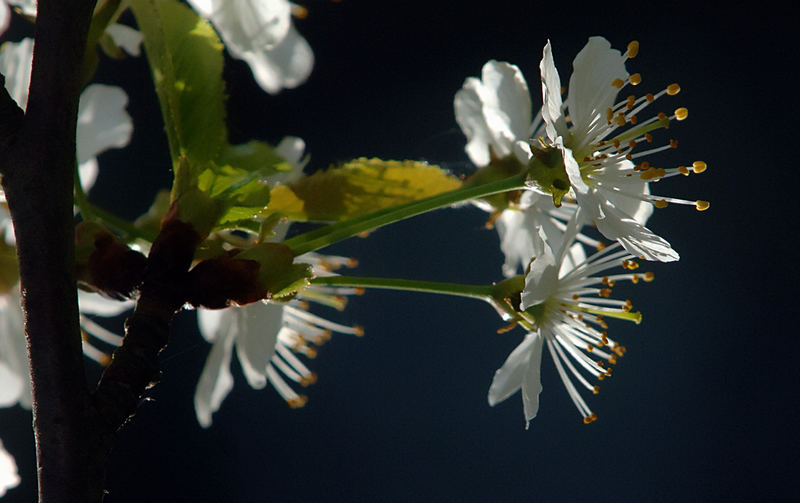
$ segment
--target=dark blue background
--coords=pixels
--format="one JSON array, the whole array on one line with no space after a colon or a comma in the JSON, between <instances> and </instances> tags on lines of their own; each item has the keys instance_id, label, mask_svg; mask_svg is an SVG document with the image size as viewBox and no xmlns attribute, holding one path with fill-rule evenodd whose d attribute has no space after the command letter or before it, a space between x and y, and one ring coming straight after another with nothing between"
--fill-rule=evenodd
<instances>
[{"instance_id":1,"label":"dark blue background","mask_svg":"<svg viewBox=\"0 0 800 503\"><path fill-rule=\"evenodd\" d=\"M625 291L645 317L640 327L612 321L610 333L629 348L598 396L587 397L599 420L584 426L547 356L543 360L541 410L526 432L519 395L491 409L485 401L492 374L522 337L522 331L497 336L501 321L490 307L464 299L374 291L353 300L345 313L316 312L367 329L363 339L335 335L311 364L320 377L304 410L289 410L273 390L250 391L236 366L236 386L207 431L195 422L191 395L209 347L196 334L192 312L177 319L174 339L163 355L164 378L120 438L108 483L110 503L153 501L616 501L785 501L793 466L789 452L796 449L796 335L792 294L798 276L792 241L796 223L797 108L791 71L797 66L788 15L762 2L757 12L672 4L571 4L495 1L471 8L462 3L353 1L338 3L308 2L309 17L296 23L315 51L316 65L308 84L273 98L257 89L245 64L234 60L228 64L230 132L236 142L253 137L275 142L288 133L306 139L312 170L359 155L424 159L463 174L469 167L452 110L452 97L467 76L476 76L487 59L507 60L522 67L538 103L538 65L544 43L551 39L557 66L566 82L572 59L591 35L604 35L620 50L632 39L641 41L640 55L627 68L643 73L642 90L657 90L677 80L683 91L662 107L688 106L690 118L670 132L681 144L670 160L678 164L704 159L710 167L704 175L667 180L655 187L663 194L712 201L705 214L677 205L656 212L649 226L668 239L683 256L678 264L648 266L657 281ZM483 229L486 213L467 208L426 215L338 245L331 251L360 258L357 274L485 284L500 279L501 258L495 232ZM132 217L145 210L155 189L169 184L168 155L144 59L104 63L97 80L122 85L129 93L136 131L130 148L104 154L93 200ZM6 501L31 501L35 493L33 447L29 435L30 413L16 409L1 411L3 442L19 461L23 484L6 496Z\"/></svg>"}]
</instances>

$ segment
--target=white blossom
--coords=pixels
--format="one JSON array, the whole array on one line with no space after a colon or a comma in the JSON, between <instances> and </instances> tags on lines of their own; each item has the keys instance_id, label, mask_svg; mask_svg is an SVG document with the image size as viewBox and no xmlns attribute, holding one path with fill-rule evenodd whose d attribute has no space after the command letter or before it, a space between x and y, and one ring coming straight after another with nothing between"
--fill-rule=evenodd
<instances>
[{"instance_id":1,"label":"white blossom","mask_svg":"<svg viewBox=\"0 0 800 503\"><path fill-rule=\"evenodd\" d=\"M544 107L542 113L549 147L559 149L576 199L587 221L593 222L606 238L618 241L634 256L666 262L677 260L679 256L666 241L643 226L655 207L663 207L668 202L696 205L698 209L704 209L709 205L702 201L690 201L651 195L649 184L667 176L690 173L687 167L668 170L651 168L646 161L636 165L633 160L677 146L677 142L670 140L666 145L642 151L636 150L637 146L654 141L650 132L667 126L672 119L683 120L687 114L686 109L679 108L670 116L663 114L641 121L636 115L664 94L673 95L679 91L677 84L672 84L656 95L632 96L618 101L618 92L627 85L637 85L642 81L639 74L630 75L625 68L625 61L638 53L638 43L632 42L624 55L611 48L608 41L600 37L593 37L575 58L566 101L561 99L561 82L554 64L550 42L545 45L540 66ZM705 163L694 163L695 173L705 169Z\"/></svg>"},{"instance_id":2,"label":"white blossom","mask_svg":"<svg viewBox=\"0 0 800 503\"><path fill-rule=\"evenodd\" d=\"M608 364L613 364L626 350L608 337L606 318L619 318L639 323L641 315L631 312L631 301L610 298L611 288L617 281L628 280L635 282L652 280L652 275L627 272L615 275L601 276L604 271L621 266L631 270L636 267L631 255L616 243L586 258L580 244L575 242L577 231L577 216L570 221L562 246L554 253L544 239L544 233L540 231L534 244L536 257L526 277L517 316L528 332L523 340L510 354L503 365L496 372L488 394L488 402L493 406L521 390L526 424L538 413L541 387L540 369L543 347L546 345L563 383L586 423L597 419L577 390L576 383L594 393L598 393L598 386L591 384L587 378L603 379L612 371Z\"/></svg>"}]
</instances>

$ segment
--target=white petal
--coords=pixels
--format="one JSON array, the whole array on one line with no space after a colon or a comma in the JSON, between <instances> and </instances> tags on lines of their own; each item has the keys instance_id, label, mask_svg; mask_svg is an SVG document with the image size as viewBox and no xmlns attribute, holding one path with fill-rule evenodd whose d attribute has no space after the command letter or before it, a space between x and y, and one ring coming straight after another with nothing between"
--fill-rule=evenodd
<instances>
[{"instance_id":1,"label":"white petal","mask_svg":"<svg viewBox=\"0 0 800 503\"><path fill-rule=\"evenodd\" d=\"M312 70L314 62L314 56L311 48L308 43L291 25L285 38L278 44L271 48L263 47L255 47L249 50L236 53L231 50L231 54L244 60L248 63L258 84L268 93L275 94L284 88L294 88L306 81Z\"/></svg>"},{"instance_id":2,"label":"white petal","mask_svg":"<svg viewBox=\"0 0 800 503\"><path fill-rule=\"evenodd\" d=\"M597 118L602 118L607 108L612 107L616 98L617 88L612 86L612 82L618 78L623 80L629 75L625 68L625 59L619 51L611 49L610 43L602 37L591 37L584 48L580 51L573 62L573 71L570 81L567 105L574 127L579 133L586 130Z\"/></svg>"},{"instance_id":3,"label":"white petal","mask_svg":"<svg viewBox=\"0 0 800 503\"><path fill-rule=\"evenodd\" d=\"M502 366L496 371L488 393L489 406L493 406L506 399L518 390L526 379L531 361L531 356L536 350L541 354L542 336L538 333L528 333L523 341L511 352Z\"/></svg>"},{"instance_id":4,"label":"white petal","mask_svg":"<svg viewBox=\"0 0 800 503\"><path fill-rule=\"evenodd\" d=\"M32 63L33 51L33 38L26 38L18 42L4 42L0 48L0 72L6 77L5 86L11 96L22 109L26 108Z\"/></svg>"},{"instance_id":5,"label":"white petal","mask_svg":"<svg viewBox=\"0 0 800 503\"><path fill-rule=\"evenodd\" d=\"M482 85L479 90L479 94L482 104L482 111L493 140L492 146L500 158L510 154L513 143L518 140L526 140L531 126L531 100L527 84L519 68L508 63L495 61L489 61L482 67Z\"/></svg>"},{"instance_id":6,"label":"white petal","mask_svg":"<svg viewBox=\"0 0 800 503\"><path fill-rule=\"evenodd\" d=\"M219 33L229 51L234 54L274 47L285 39L291 25L291 4L286 0L190 0L190 4L197 9L199 13L211 21Z\"/></svg>"},{"instance_id":7,"label":"white petal","mask_svg":"<svg viewBox=\"0 0 800 503\"><path fill-rule=\"evenodd\" d=\"M11 13L9 8L5 3L0 3L0 35L2 35L7 29L9 25L10 21Z\"/></svg>"},{"instance_id":8,"label":"white petal","mask_svg":"<svg viewBox=\"0 0 800 503\"><path fill-rule=\"evenodd\" d=\"M78 161L82 163L110 148L114 147L121 148L128 144L133 130L132 120L125 110L128 101L126 93L120 87L94 84L87 87L81 95L78 114L77 135Z\"/></svg>"},{"instance_id":9,"label":"white petal","mask_svg":"<svg viewBox=\"0 0 800 503\"><path fill-rule=\"evenodd\" d=\"M237 355L244 374L250 386L256 389L262 389L266 384L267 380L266 373L268 364L274 354L278 333L282 325L283 305L275 303L266 304L258 302L242 307L229 308L236 310L239 324L239 331L236 341Z\"/></svg>"},{"instance_id":10,"label":"white petal","mask_svg":"<svg viewBox=\"0 0 800 503\"><path fill-rule=\"evenodd\" d=\"M233 329L222 333L220 337L214 342L198 382L194 398L195 411L199 424L207 429L211 424L211 415L218 410L222 402L233 387L233 378L230 369L232 349L235 337Z\"/></svg>"},{"instance_id":11,"label":"white petal","mask_svg":"<svg viewBox=\"0 0 800 503\"><path fill-rule=\"evenodd\" d=\"M118 23L113 23L106 28L106 32L113 40L116 45L132 56L139 56L141 52L141 44L143 36L140 32L126 25Z\"/></svg>"},{"instance_id":12,"label":"white petal","mask_svg":"<svg viewBox=\"0 0 800 503\"><path fill-rule=\"evenodd\" d=\"M575 191L579 193L585 193L590 189L583 180L581 174L579 164L575 159L571 150L564 146L563 137L560 136L554 139L554 146L560 149L569 181Z\"/></svg>"},{"instance_id":13,"label":"white petal","mask_svg":"<svg viewBox=\"0 0 800 503\"><path fill-rule=\"evenodd\" d=\"M9 407L13 406L18 402L19 398L22 394L23 387L23 383L21 379L12 369L0 360L0 407Z\"/></svg>"},{"instance_id":14,"label":"white petal","mask_svg":"<svg viewBox=\"0 0 800 503\"><path fill-rule=\"evenodd\" d=\"M81 185L84 192L88 193L93 186L99 173L99 167L97 158L93 157L80 163L78 168Z\"/></svg>"},{"instance_id":15,"label":"white petal","mask_svg":"<svg viewBox=\"0 0 800 503\"><path fill-rule=\"evenodd\" d=\"M220 335L226 333L235 329L235 322L233 312L229 309L214 310L202 308L197 308L198 327L200 332L204 339L210 342L215 341Z\"/></svg>"},{"instance_id":16,"label":"white petal","mask_svg":"<svg viewBox=\"0 0 800 503\"><path fill-rule=\"evenodd\" d=\"M542 352L544 337L537 333L533 344L530 350L529 361L522 384L522 397L527 429L531 420L537 415L539 407L539 396L542 390L540 373L541 365Z\"/></svg>"},{"instance_id":17,"label":"white petal","mask_svg":"<svg viewBox=\"0 0 800 503\"><path fill-rule=\"evenodd\" d=\"M622 246L632 254L638 257L642 257L647 260L666 262L677 261L679 257L678 253L672 249L668 242L631 218L623 214L607 202L602 207L604 218L594 219L598 229L607 239L619 241Z\"/></svg>"},{"instance_id":18,"label":"white petal","mask_svg":"<svg viewBox=\"0 0 800 503\"><path fill-rule=\"evenodd\" d=\"M78 290L79 311L84 314L89 314L107 317L119 315L133 308L135 304L133 300L123 301L114 300L95 293L86 292Z\"/></svg>"},{"instance_id":19,"label":"white petal","mask_svg":"<svg viewBox=\"0 0 800 503\"><path fill-rule=\"evenodd\" d=\"M6 494L7 490L15 487L20 483L20 479L14 459L5 449L1 440L0 443L0 498Z\"/></svg>"},{"instance_id":20,"label":"white petal","mask_svg":"<svg viewBox=\"0 0 800 503\"><path fill-rule=\"evenodd\" d=\"M525 278L525 286L521 294L521 301L520 306L523 311L531 307L545 302L558 287L558 272L559 268L554 255L541 230L534 238L534 249L536 254L536 258L532 263L530 269Z\"/></svg>"},{"instance_id":21,"label":"white petal","mask_svg":"<svg viewBox=\"0 0 800 503\"><path fill-rule=\"evenodd\" d=\"M608 190L602 191L606 198L623 214L630 216L640 224L644 226L654 210L653 205L639 197L632 197L625 194L641 195L645 196L650 194L649 183L636 175L626 176L633 172L633 162L624 159L613 166L604 168L605 173L600 180L604 185L611 185L620 192Z\"/></svg>"},{"instance_id":22,"label":"white petal","mask_svg":"<svg viewBox=\"0 0 800 503\"><path fill-rule=\"evenodd\" d=\"M472 162L477 166L487 166L490 160L489 147L491 140L491 135L483 115L482 106L477 89L481 85L479 80L475 78L468 78L455 96L454 105L456 120L467 139L466 151Z\"/></svg>"},{"instance_id":23,"label":"white petal","mask_svg":"<svg viewBox=\"0 0 800 503\"><path fill-rule=\"evenodd\" d=\"M20 9L23 14L27 16L35 17L37 12L36 5L36 0L7 0L8 5L13 5Z\"/></svg>"},{"instance_id":24,"label":"white petal","mask_svg":"<svg viewBox=\"0 0 800 503\"><path fill-rule=\"evenodd\" d=\"M291 172L282 172L269 176L269 183L284 183L289 184L298 180L302 175L303 169L308 162L308 156L303 158L306 144L302 138L291 136L283 137L275 148L275 152L289 163L292 167Z\"/></svg>"},{"instance_id":25,"label":"white petal","mask_svg":"<svg viewBox=\"0 0 800 503\"><path fill-rule=\"evenodd\" d=\"M548 138L552 141L557 137L567 134L566 122L562 110L561 87L560 78L554 63L551 46L549 40L543 50L543 55L540 65L543 105L541 112Z\"/></svg>"},{"instance_id":26,"label":"white petal","mask_svg":"<svg viewBox=\"0 0 800 503\"><path fill-rule=\"evenodd\" d=\"M18 287L14 287L12 291L0 297L0 366L4 367L4 376L0 381L0 385L3 389L0 393L3 397L0 401L7 406L12 405L17 402L26 409L31 409L32 399L30 382L27 349L23 320L24 316L21 307L21 300Z\"/></svg>"}]
</instances>

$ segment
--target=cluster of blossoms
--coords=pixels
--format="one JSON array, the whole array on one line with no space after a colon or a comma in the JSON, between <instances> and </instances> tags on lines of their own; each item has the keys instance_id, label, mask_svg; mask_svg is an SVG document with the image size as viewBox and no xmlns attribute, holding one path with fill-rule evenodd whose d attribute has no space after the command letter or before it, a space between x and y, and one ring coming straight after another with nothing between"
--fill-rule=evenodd
<instances>
[{"instance_id":1,"label":"cluster of blossoms","mask_svg":"<svg viewBox=\"0 0 800 503\"><path fill-rule=\"evenodd\" d=\"M491 221L497 226L506 260L503 270L510 277L525 269L525 285L518 299L507 299L501 306L506 317L525 327L529 333L496 373L487 398L492 406L521 389L526 422L537 415L542 347L546 343L562 381L586 423L596 418L576 389L576 383L596 394L598 389L585 376L602 379L611 374L609 365L624 353L624 348L608 338L606 318L615 317L640 322L640 314L631 312L631 302L611 298L611 287L619 280L652 280L652 274L636 274L637 258L668 263L680 257L667 241L644 226L654 209L672 203L693 205L702 212L709 203L650 194L650 185L665 178L703 172L707 166L702 161L670 169L655 167L642 158L678 146L674 139L655 147L652 132L668 127L672 120L684 120L688 113L685 107L640 120L641 113L662 96L674 96L681 89L675 83L652 95L618 97L621 90L641 83L641 74L629 74L624 63L638 54L638 42L631 42L624 53L613 49L605 38L592 37L575 58L566 100L562 100L562 89L549 41L545 46L540 66L543 107L533 116L530 93L520 70L509 63L490 61L483 66L481 79L468 78L456 95L454 105L457 120L468 140L466 151L473 162L484 169L513 164L528 172L529 189L515 200L506 200L501 208L479 203L494 213ZM617 242L607 247L584 232L592 225L604 238ZM629 271L614 275L602 275L605 270L621 266ZM587 258L584 245L598 251Z\"/></svg>"},{"instance_id":2,"label":"cluster of blossoms","mask_svg":"<svg viewBox=\"0 0 800 503\"><path fill-rule=\"evenodd\" d=\"M625 62L638 54L638 43L632 42L624 53L613 49L605 38L593 37L576 57L565 100L549 42L545 45L540 65L543 108L534 114L528 86L517 66L489 60L479 78L468 78L455 97L455 116L468 140L465 151L479 169L472 181L526 174L526 190L496 194L474 203L492 213L490 223L498 230L507 280L493 287L492 302L511 327L522 326L527 334L496 372L487 395L492 406L521 391L526 424L537 415L541 389L540 366L545 344L568 394L586 423L597 419L579 391L599 392L594 380L606 379L626 349L607 335L609 318L641 322L630 301L612 298L612 289L618 281L651 282L653 274L637 272L640 260L672 262L680 257L667 241L645 226L654 209L671 203L692 205L704 211L709 203L651 194L651 185L663 179L703 172L707 166L702 161L670 169L652 166L645 157L677 146L675 139L654 145L654 133L688 117L685 107L640 118L660 97L677 95L681 88L673 83L654 94L618 98L624 88L641 84L641 75L628 73ZM360 293L360 287L323 285L323 281L282 297L239 305L227 298L222 309L196 309L200 335L212 345L195 391L194 402L198 423L207 428L234 384L231 369L234 351L249 385L259 390L269 383L290 407L302 407L308 399L297 391L317 380L305 362L334 333L363 335L362 328L331 322L309 311L310 302L343 310L347 296ZM292 24L292 16L303 17L306 10L285 0L187 0L194 10L213 25L231 56L247 61L259 86L270 94L302 84L313 67L313 51ZM105 150L127 146L133 131L124 90L114 86L90 84L80 96L77 138L78 174L83 191L89 191L98 173L97 156ZM17 275L0 275L0 407L32 406ZM118 316L131 308L134 300L112 301L95 293L79 292L80 318L86 356L105 366L111 359L107 350L120 345L124 338L100 325L93 317ZM201 233L230 256L262 245L261 241L284 242L289 223L258 216L259 233L237 228ZM25 109L31 68L33 41L6 42L0 49L0 69L10 95ZM272 188L299 181L306 162L303 140L287 136L274 150L292 169L257 179ZM352 258L317 254L311 246L299 251L286 242L284 248L297 254L297 263L310 265L313 277L335 276L335 270L356 265ZM142 35L129 26L113 23L106 29L109 40L130 55L139 56ZM15 238L4 199L0 208L0 261L14 254ZM19 482L14 461L0 444L0 495ZM33 1L14 0L7 3L29 18L37 15ZM8 27L11 9L0 0L0 34Z\"/></svg>"},{"instance_id":3,"label":"cluster of blossoms","mask_svg":"<svg viewBox=\"0 0 800 503\"><path fill-rule=\"evenodd\" d=\"M321 343L331 331L361 333L359 328L340 326L305 312L306 305L300 299L283 306L261 304L214 313L198 311L203 337L216 343L200 380L196 399L198 419L206 427L210 422L210 413L217 409L230 387L230 373L224 362L230 362L230 350L234 338L238 339L239 357L243 364L265 358L262 367L254 372L264 374L290 404L301 406L305 398L297 394L280 378L281 374L304 385L313 382L313 375L286 347L313 357L313 350L304 341ZM305 17L305 9L285 0L190 0L189 4L216 28L231 55L248 63L258 84L266 91L273 94L299 85L307 79L313 66L313 51L291 23L292 16ZM79 175L84 192L92 188L98 173L97 156L105 150L127 146L133 131L132 121L125 110L128 100L124 90L116 86L91 84L81 93L77 131ZM0 282L0 408L18 404L27 409L31 408L31 393L18 280ZM133 301L120 302L82 291L79 295L81 328L86 356L104 365L111 360L106 348L121 345L122 337L94 321L93 316L107 317L120 315L132 308ZM27 101L33 51L33 39L25 38L18 42L4 42L0 51L0 72L5 78L5 85L12 98L24 109ZM105 33L119 49L132 56L139 56L142 37L139 32L124 24L111 23ZM0 0L0 36L6 31L12 19L12 10L30 19L37 17L35 0ZM0 444L0 496L20 482L13 457ZM0 247L14 256L14 233L3 196L0 190ZM287 137L276 150L301 171L299 160L304 147L302 140ZM310 292L307 296L340 308L345 306L341 296L353 292L347 288L332 292ZM320 272L352 262L338 257L315 257ZM255 387L264 387L252 373L248 373L248 381ZM258 335L258 349L249 343Z\"/></svg>"}]
</instances>

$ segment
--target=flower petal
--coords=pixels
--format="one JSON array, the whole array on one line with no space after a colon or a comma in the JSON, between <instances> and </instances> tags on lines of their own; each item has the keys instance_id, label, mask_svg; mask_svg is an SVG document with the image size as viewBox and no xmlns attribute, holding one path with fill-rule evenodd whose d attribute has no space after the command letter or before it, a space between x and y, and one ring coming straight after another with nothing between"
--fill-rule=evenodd
<instances>
[{"instance_id":1,"label":"flower petal","mask_svg":"<svg viewBox=\"0 0 800 503\"><path fill-rule=\"evenodd\" d=\"M5 81L5 86L11 96L22 109L25 109L27 104L33 53L33 38L25 38L19 42L4 42L0 48L0 73L6 76Z\"/></svg>"},{"instance_id":2,"label":"flower petal","mask_svg":"<svg viewBox=\"0 0 800 503\"><path fill-rule=\"evenodd\" d=\"M602 37L591 37L584 48L579 52L573 62L573 72L570 80L567 104L576 135L575 144L582 144L582 136L595 121L602 120L606 110L614 105L618 89L611 84L617 79L624 80L629 75L625 68L625 57L617 50L611 49L610 43Z\"/></svg>"},{"instance_id":3,"label":"flower petal","mask_svg":"<svg viewBox=\"0 0 800 503\"><path fill-rule=\"evenodd\" d=\"M543 55L540 65L540 71L542 87L543 105L541 112L548 138L552 141L558 137L568 133L565 119L562 110L561 87L560 78L554 63L550 42L549 39L543 50Z\"/></svg>"},{"instance_id":4,"label":"flower petal","mask_svg":"<svg viewBox=\"0 0 800 503\"><path fill-rule=\"evenodd\" d=\"M141 44L143 37L139 31L126 25L118 23L113 23L106 28L106 32L113 40L116 45L132 56L139 56L141 52Z\"/></svg>"},{"instance_id":5,"label":"flower petal","mask_svg":"<svg viewBox=\"0 0 800 503\"><path fill-rule=\"evenodd\" d=\"M267 380L266 373L268 365L274 354L278 333L282 326L283 308L282 304L257 302L246 306L230 308L236 313L239 330L236 341L236 352L244 374L250 386L255 389L260 389L266 386Z\"/></svg>"},{"instance_id":6,"label":"flower petal","mask_svg":"<svg viewBox=\"0 0 800 503\"><path fill-rule=\"evenodd\" d=\"M135 302L131 300L123 301L114 300L95 293L86 292L78 290L79 311L83 314L89 314L107 317L119 315L135 306Z\"/></svg>"},{"instance_id":7,"label":"flower petal","mask_svg":"<svg viewBox=\"0 0 800 503\"><path fill-rule=\"evenodd\" d=\"M542 339L541 333L531 333L527 334L522 342L511 352L502 366L496 371L488 393L489 406L493 406L506 399L518 390L529 376L529 367L532 361L531 356L538 350L540 362Z\"/></svg>"},{"instance_id":8,"label":"flower petal","mask_svg":"<svg viewBox=\"0 0 800 503\"><path fill-rule=\"evenodd\" d=\"M98 84L94 84L87 87L81 95L78 114L77 139L78 161L82 163L113 147L121 148L128 144L133 130L132 120L125 110L128 101L126 93L120 87Z\"/></svg>"},{"instance_id":9,"label":"flower petal","mask_svg":"<svg viewBox=\"0 0 800 503\"><path fill-rule=\"evenodd\" d=\"M668 242L633 219L625 215L613 206L610 202L606 201L602 206L603 217L594 219L598 229L606 238L618 241L627 251L636 256L652 261L669 262L679 260L679 254L673 250Z\"/></svg>"},{"instance_id":10,"label":"flower petal","mask_svg":"<svg viewBox=\"0 0 800 503\"><path fill-rule=\"evenodd\" d=\"M219 410L221 403L233 387L233 378L230 369L232 350L235 337L235 330L227 330L222 332L220 337L215 340L197 384L194 401L196 416L200 425L205 428L211 425L211 417L213 413Z\"/></svg>"},{"instance_id":11,"label":"flower petal","mask_svg":"<svg viewBox=\"0 0 800 503\"><path fill-rule=\"evenodd\" d=\"M466 79L461 89L455 94L454 105L456 120L467 138L466 153L474 164L478 166L485 166L490 162L489 145L491 141L491 135L482 112L482 106L478 91L481 82L473 77Z\"/></svg>"},{"instance_id":12,"label":"flower petal","mask_svg":"<svg viewBox=\"0 0 800 503\"><path fill-rule=\"evenodd\" d=\"M0 441L0 498L6 494L7 490L16 487L20 482L20 478L17 471L17 467L13 457L7 452L3 446L2 441Z\"/></svg>"},{"instance_id":13,"label":"flower petal","mask_svg":"<svg viewBox=\"0 0 800 503\"><path fill-rule=\"evenodd\" d=\"M522 395L524 411L526 422L526 430L529 426L529 422L537 415L539 407L539 396L542 390L541 381L541 365L542 351L544 338L540 333L536 333L530 350L529 361L522 385Z\"/></svg>"},{"instance_id":14,"label":"flower petal","mask_svg":"<svg viewBox=\"0 0 800 503\"><path fill-rule=\"evenodd\" d=\"M250 67L258 84L268 93L275 94L284 88L294 88L305 82L311 73L314 62L313 52L308 43L292 25L285 38L278 44L271 48L255 48L239 53L230 52L235 56L245 60Z\"/></svg>"}]
</instances>

